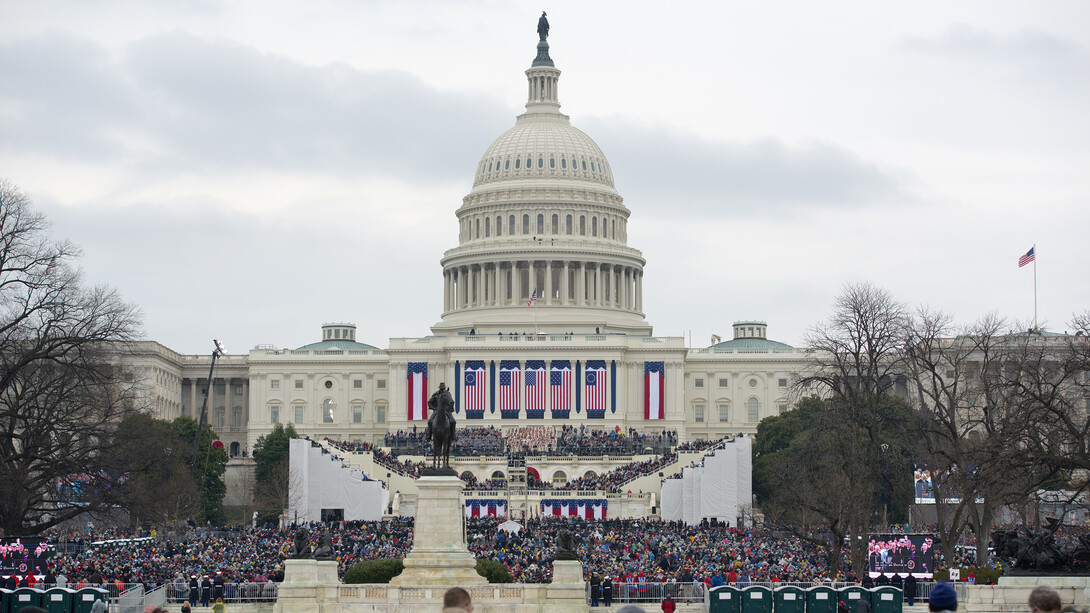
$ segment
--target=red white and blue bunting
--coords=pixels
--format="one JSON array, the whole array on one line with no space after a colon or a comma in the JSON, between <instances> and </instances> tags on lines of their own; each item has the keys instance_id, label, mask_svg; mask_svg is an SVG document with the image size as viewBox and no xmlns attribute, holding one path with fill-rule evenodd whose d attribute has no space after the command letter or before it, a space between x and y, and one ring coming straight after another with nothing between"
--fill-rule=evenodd
<instances>
[{"instance_id":1,"label":"red white and blue bunting","mask_svg":"<svg viewBox=\"0 0 1090 613\"><path fill-rule=\"evenodd\" d=\"M545 516L549 515L561 517L577 517L588 520L606 518L608 503L606 499L544 499L541 503L541 514Z\"/></svg>"},{"instance_id":2,"label":"red white and blue bunting","mask_svg":"<svg viewBox=\"0 0 1090 613\"><path fill-rule=\"evenodd\" d=\"M507 501L504 499L467 499L465 502L465 512L467 518L480 517L497 517L502 518L507 516Z\"/></svg>"}]
</instances>

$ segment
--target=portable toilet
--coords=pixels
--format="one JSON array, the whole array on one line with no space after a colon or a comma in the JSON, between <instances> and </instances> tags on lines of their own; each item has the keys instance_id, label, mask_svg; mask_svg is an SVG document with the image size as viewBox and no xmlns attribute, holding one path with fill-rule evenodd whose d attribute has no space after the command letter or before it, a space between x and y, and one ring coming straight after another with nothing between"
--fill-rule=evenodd
<instances>
[{"instance_id":1,"label":"portable toilet","mask_svg":"<svg viewBox=\"0 0 1090 613\"><path fill-rule=\"evenodd\" d=\"M741 613L773 613L773 593L770 587L751 585L741 590Z\"/></svg>"},{"instance_id":2,"label":"portable toilet","mask_svg":"<svg viewBox=\"0 0 1090 613\"><path fill-rule=\"evenodd\" d=\"M36 588L24 587L15 589L12 593L10 599L7 613L16 613L23 608L28 607L41 607L42 597L42 591Z\"/></svg>"},{"instance_id":3,"label":"portable toilet","mask_svg":"<svg viewBox=\"0 0 1090 613\"><path fill-rule=\"evenodd\" d=\"M859 602L865 600L870 604L870 597L871 593L860 585L853 585L839 589L839 600L846 603L849 609L850 613L859 613L858 608Z\"/></svg>"},{"instance_id":4,"label":"portable toilet","mask_svg":"<svg viewBox=\"0 0 1090 613\"><path fill-rule=\"evenodd\" d=\"M75 598L75 591L68 588L54 587L46 590L43 595L41 607L49 613L72 613L72 609Z\"/></svg>"},{"instance_id":5,"label":"portable toilet","mask_svg":"<svg viewBox=\"0 0 1090 613\"><path fill-rule=\"evenodd\" d=\"M0 588L0 613L7 613L11 596L12 596L12 590L5 588Z\"/></svg>"},{"instance_id":6,"label":"portable toilet","mask_svg":"<svg viewBox=\"0 0 1090 613\"><path fill-rule=\"evenodd\" d=\"M903 605L903 591L892 586L877 586L871 590L871 595L872 609L873 613L902 613Z\"/></svg>"},{"instance_id":7,"label":"portable toilet","mask_svg":"<svg viewBox=\"0 0 1090 613\"><path fill-rule=\"evenodd\" d=\"M724 585L711 588L709 592L709 613L740 613L741 590L732 585Z\"/></svg>"},{"instance_id":8,"label":"portable toilet","mask_svg":"<svg viewBox=\"0 0 1090 613\"><path fill-rule=\"evenodd\" d=\"M71 613L90 613L93 605L96 600L100 600L109 604L108 592L104 589L96 587L86 587L76 591Z\"/></svg>"},{"instance_id":9,"label":"portable toilet","mask_svg":"<svg viewBox=\"0 0 1090 613\"><path fill-rule=\"evenodd\" d=\"M830 585L818 585L805 590L806 594L806 613L837 613L837 592Z\"/></svg>"},{"instance_id":10,"label":"portable toilet","mask_svg":"<svg viewBox=\"0 0 1090 613\"><path fill-rule=\"evenodd\" d=\"M806 603L805 592L800 588L792 586L777 587L773 592L774 606L775 613L805 613Z\"/></svg>"}]
</instances>

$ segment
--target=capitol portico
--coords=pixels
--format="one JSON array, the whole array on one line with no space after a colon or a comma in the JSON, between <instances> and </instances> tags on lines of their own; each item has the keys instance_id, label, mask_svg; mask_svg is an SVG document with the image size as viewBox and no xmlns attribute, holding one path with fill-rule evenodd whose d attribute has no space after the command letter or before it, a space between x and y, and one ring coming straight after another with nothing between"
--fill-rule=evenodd
<instances>
[{"instance_id":1,"label":"capitol portico","mask_svg":"<svg viewBox=\"0 0 1090 613\"><path fill-rule=\"evenodd\" d=\"M452 389L460 426L584 425L589 429L635 429L642 432L677 431L681 441L755 432L759 420L791 407L790 385L807 360L807 353L769 339L764 321L736 321L731 339L692 349L682 337L655 336L643 310L644 257L627 242L630 211L614 185L610 164L598 145L560 112L559 72L543 40L528 71L525 112L487 148L475 167L471 188L456 211L457 244L444 253L436 283L444 307L429 337L389 339L382 348L359 341L352 323L326 323L317 342L293 349L262 346L217 362L211 388L207 380L210 356L182 356L154 342L144 342L134 359L148 381L146 402L162 417L198 416L206 388L211 425L233 451L249 449L278 423L293 423L297 431L311 437L382 444L386 433L424 427L423 399L445 381Z\"/></svg>"}]
</instances>

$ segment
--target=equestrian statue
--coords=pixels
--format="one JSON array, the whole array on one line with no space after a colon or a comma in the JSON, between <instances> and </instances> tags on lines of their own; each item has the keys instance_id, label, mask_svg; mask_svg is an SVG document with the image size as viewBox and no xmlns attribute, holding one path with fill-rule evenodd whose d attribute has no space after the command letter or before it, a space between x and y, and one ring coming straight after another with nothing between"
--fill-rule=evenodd
<instances>
[{"instance_id":1,"label":"equestrian statue","mask_svg":"<svg viewBox=\"0 0 1090 613\"><path fill-rule=\"evenodd\" d=\"M427 403L429 413L428 426L425 432L425 438L431 440L432 444L433 464L432 468L436 469L443 468L450 469L450 459L451 447L455 439L455 432L456 420L454 416L454 403L451 395L445 383L440 383L439 388L429 399ZM442 464L440 467L440 457L442 457Z\"/></svg>"}]
</instances>

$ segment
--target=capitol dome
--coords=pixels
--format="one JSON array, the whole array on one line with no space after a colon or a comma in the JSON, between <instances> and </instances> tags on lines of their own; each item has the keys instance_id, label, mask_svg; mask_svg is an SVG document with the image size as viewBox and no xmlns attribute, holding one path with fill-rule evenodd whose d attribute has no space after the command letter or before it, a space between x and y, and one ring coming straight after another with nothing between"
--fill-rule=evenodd
<instances>
[{"instance_id":1,"label":"capitol dome","mask_svg":"<svg viewBox=\"0 0 1090 613\"><path fill-rule=\"evenodd\" d=\"M473 187L497 182L538 178L557 179L570 179L598 183L613 189L613 181L608 162L598 145L585 133L570 125L567 117L557 113L553 115L528 114L521 116L516 125L499 136L486 150L478 167Z\"/></svg>"},{"instance_id":2,"label":"capitol dome","mask_svg":"<svg viewBox=\"0 0 1090 613\"><path fill-rule=\"evenodd\" d=\"M549 56L549 44L543 39L538 42L538 55L525 73L527 80L527 102L515 125L501 134L487 149L476 167L471 189L456 212L458 223L458 246L445 251L440 263L443 269L443 320L432 327L434 334L500 335L517 331L649 335L652 327L644 320L642 297L644 260L640 251L627 245L629 211L614 186L611 169L601 149L588 135L571 125L569 117L560 112L558 88L560 73Z\"/></svg>"}]
</instances>

